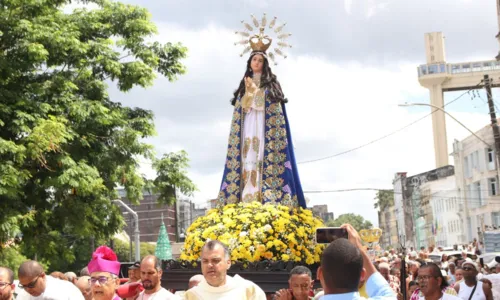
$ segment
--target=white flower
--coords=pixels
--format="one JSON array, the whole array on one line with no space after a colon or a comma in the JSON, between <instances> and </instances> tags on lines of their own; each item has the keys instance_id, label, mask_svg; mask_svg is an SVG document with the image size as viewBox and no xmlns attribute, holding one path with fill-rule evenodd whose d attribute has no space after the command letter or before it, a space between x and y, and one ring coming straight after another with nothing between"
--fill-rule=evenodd
<instances>
[{"instance_id":1,"label":"white flower","mask_svg":"<svg viewBox=\"0 0 500 300\"><path fill-rule=\"evenodd\" d=\"M254 246L250 246L250 248L249 248L252 253L255 249Z\"/></svg>"},{"instance_id":2,"label":"white flower","mask_svg":"<svg viewBox=\"0 0 500 300\"><path fill-rule=\"evenodd\" d=\"M248 235L249 234L245 231L241 231L243 232L240 232L239 236L242 237L244 237Z\"/></svg>"},{"instance_id":3,"label":"white flower","mask_svg":"<svg viewBox=\"0 0 500 300\"><path fill-rule=\"evenodd\" d=\"M264 227L264 231L268 232L269 231L273 228L272 227L270 224L266 224Z\"/></svg>"}]
</instances>

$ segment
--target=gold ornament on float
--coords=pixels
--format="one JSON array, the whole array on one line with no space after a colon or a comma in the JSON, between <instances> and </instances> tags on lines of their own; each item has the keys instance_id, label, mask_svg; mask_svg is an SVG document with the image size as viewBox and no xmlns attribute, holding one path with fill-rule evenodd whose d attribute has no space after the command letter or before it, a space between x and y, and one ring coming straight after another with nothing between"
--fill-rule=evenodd
<instances>
[{"instance_id":1,"label":"gold ornament on float","mask_svg":"<svg viewBox=\"0 0 500 300\"><path fill-rule=\"evenodd\" d=\"M382 235L382 230L379 228L373 228L371 229L364 229L360 231L359 232L361 239L365 242L370 244L377 243Z\"/></svg>"}]
</instances>

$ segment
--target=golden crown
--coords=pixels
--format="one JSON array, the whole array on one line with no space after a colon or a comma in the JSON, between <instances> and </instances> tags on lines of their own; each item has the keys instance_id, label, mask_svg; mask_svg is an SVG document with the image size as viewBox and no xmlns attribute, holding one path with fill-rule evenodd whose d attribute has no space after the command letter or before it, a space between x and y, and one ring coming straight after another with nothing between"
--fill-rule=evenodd
<instances>
[{"instance_id":1,"label":"golden crown","mask_svg":"<svg viewBox=\"0 0 500 300\"><path fill-rule=\"evenodd\" d=\"M254 27L245 21L241 21L244 27L244 31L237 31L235 33L245 38L234 44L236 45L242 45L246 47L240 55L242 56L250 51L266 52L270 47L273 41L273 38L265 34L265 30L267 25L267 18L265 12L260 22L252 14L251 16ZM273 29L274 32L278 41L275 48L268 53L269 58L273 61L275 65L277 64L275 60L278 55L286 58L287 56L283 51L284 48L291 48L291 45L286 40L292 35L288 33L282 33L283 28L286 26L286 23L276 27L275 26L278 18L274 17L268 25L269 29Z\"/></svg>"},{"instance_id":2,"label":"golden crown","mask_svg":"<svg viewBox=\"0 0 500 300\"><path fill-rule=\"evenodd\" d=\"M379 228L374 228L370 229L364 229L359 231L359 234L362 240L368 243L373 243L378 242L380 238L382 235L382 230Z\"/></svg>"}]
</instances>

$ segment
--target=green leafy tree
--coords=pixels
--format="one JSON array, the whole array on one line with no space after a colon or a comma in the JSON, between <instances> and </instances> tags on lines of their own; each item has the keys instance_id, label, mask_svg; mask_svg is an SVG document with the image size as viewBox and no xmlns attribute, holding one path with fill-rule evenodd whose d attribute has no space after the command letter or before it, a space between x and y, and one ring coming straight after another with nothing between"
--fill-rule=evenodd
<instances>
[{"instance_id":1,"label":"green leafy tree","mask_svg":"<svg viewBox=\"0 0 500 300\"><path fill-rule=\"evenodd\" d=\"M343 224L347 223L352 225L357 231L359 231L363 229L368 229L373 227L372 223L370 221L366 220L360 215L355 214L351 213L346 213L348 214L343 214L339 216L334 220L331 220L327 222L326 226L333 227L339 227Z\"/></svg>"},{"instance_id":2,"label":"green leafy tree","mask_svg":"<svg viewBox=\"0 0 500 300\"><path fill-rule=\"evenodd\" d=\"M142 192L147 182L138 173L137 157L154 158L152 146L142 141L155 133L152 112L142 109L125 107L110 98L107 91L109 82L125 92L136 86L150 87L158 74L172 81L186 70L180 61L185 58L187 49L179 44L151 42L152 37L157 31L147 10L141 7L105 0L92 0L84 2L96 4L96 9L79 8L67 13L63 9L70 0L4 0L0 8L0 245L22 234L21 252L27 257L49 262L63 260L74 262L78 253L75 249L78 240L94 236L96 240L108 240L123 224L119 209L109 201L117 197L115 189L119 184L126 189L128 198L137 203L142 197ZM172 170L165 171L163 164L158 163L159 179L153 181L162 199L169 199L168 186L184 191L193 190L193 184L185 178L179 182L175 181L164 182L162 178Z\"/></svg>"},{"instance_id":3,"label":"green leafy tree","mask_svg":"<svg viewBox=\"0 0 500 300\"><path fill-rule=\"evenodd\" d=\"M117 255L119 262L130 262L130 244L124 241L118 239L114 239L114 250ZM156 245L145 242L140 242L140 257L142 258L148 255L154 255L155 251ZM135 244L136 243L132 242L132 248L135 252ZM132 253L132 261L134 258L134 253Z\"/></svg>"},{"instance_id":4,"label":"green leafy tree","mask_svg":"<svg viewBox=\"0 0 500 300\"><path fill-rule=\"evenodd\" d=\"M23 262L27 260L27 258L21 254L18 248L16 247L7 247L1 251L0 252L0 266L8 267L9 268L14 271L15 276L17 279L17 271L19 267Z\"/></svg>"},{"instance_id":5,"label":"green leafy tree","mask_svg":"<svg viewBox=\"0 0 500 300\"><path fill-rule=\"evenodd\" d=\"M186 152L182 150L177 153L165 153L161 159L155 159L153 163L153 167L157 172L157 177L147 186L151 186L154 194L159 194L158 201L165 204L172 204L176 201L175 194L175 189L179 189L180 192L185 195L190 196L196 191L196 187L189 178L186 170L189 166L189 160Z\"/></svg>"},{"instance_id":6,"label":"green leafy tree","mask_svg":"<svg viewBox=\"0 0 500 300\"><path fill-rule=\"evenodd\" d=\"M374 207L376 209L380 208L381 211L385 210L386 208L394 205L394 191L392 190L379 190L376 195L377 196L373 199L375 200Z\"/></svg>"}]
</instances>

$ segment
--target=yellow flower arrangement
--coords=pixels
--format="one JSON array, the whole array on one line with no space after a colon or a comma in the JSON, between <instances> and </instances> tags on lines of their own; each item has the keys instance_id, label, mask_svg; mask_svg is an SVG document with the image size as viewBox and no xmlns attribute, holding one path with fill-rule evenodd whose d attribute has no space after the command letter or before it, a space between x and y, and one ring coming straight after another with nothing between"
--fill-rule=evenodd
<instances>
[{"instance_id":1,"label":"yellow flower arrangement","mask_svg":"<svg viewBox=\"0 0 500 300\"><path fill-rule=\"evenodd\" d=\"M186 261L195 262L199 260L201 249L207 240L218 240L229 247L232 261L237 261L245 263L258 261L266 259L276 261L293 261L308 264L319 263L324 246L320 244L315 244L314 237L316 228L324 226L322 221L312 215L311 210L299 208L290 209L286 206L267 204L262 205L260 202L228 204L222 210L212 209L206 215L195 220L187 230L185 242L180 258Z\"/></svg>"}]
</instances>

